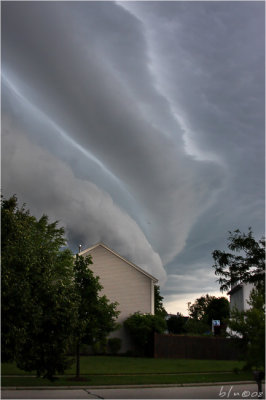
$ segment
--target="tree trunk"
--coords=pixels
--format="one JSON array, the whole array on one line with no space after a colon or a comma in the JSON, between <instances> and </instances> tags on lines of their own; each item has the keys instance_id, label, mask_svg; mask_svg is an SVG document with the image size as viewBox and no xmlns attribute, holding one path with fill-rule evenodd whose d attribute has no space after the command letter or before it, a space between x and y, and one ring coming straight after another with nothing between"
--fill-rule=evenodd
<instances>
[{"instance_id":1,"label":"tree trunk","mask_svg":"<svg viewBox=\"0 0 266 400\"><path fill-rule=\"evenodd\" d=\"M80 376L80 346L79 341L76 346L76 378L79 378Z\"/></svg>"}]
</instances>

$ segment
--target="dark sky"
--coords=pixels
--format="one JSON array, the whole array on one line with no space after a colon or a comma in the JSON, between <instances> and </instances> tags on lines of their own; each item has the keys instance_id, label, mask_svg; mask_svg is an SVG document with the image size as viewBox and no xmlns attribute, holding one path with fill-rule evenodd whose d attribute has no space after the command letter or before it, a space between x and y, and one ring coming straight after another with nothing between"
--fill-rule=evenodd
<instances>
[{"instance_id":1,"label":"dark sky","mask_svg":"<svg viewBox=\"0 0 266 400\"><path fill-rule=\"evenodd\" d=\"M158 278L168 312L186 312L186 303L204 294L221 295L212 266L212 250L226 248L227 231L238 229L247 232L250 225L257 239L264 235L264 160L265 156L264 137L264 69L264 2L249 1L147 2L3 2L2 7L2 190L5 197L16 193L21 203L25 202L33 214L38 217L45 213L65 227L69 246L75 253L80 243L85 248L101 241Z\"/></svg>"}]
</instances>

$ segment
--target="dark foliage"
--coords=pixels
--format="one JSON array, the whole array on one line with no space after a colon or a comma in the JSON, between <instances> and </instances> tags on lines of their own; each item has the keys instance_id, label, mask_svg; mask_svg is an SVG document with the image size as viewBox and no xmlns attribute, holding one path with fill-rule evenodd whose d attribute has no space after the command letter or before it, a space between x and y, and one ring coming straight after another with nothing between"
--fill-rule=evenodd
<instances>
[{"instance_id":1,"label":"dark foliage","mask_svg":"<svg viewBox=\"0 0 266 400\"><path fill-rule=\"evenodd\" d=\"M250 296L250 302L249 300L250 309L244 311L240 311L235 308L232 310L231 317L229 322L230 334L231 337L242 338L242 343L240 343L246 363L246 368L255 368L258 370L265 370L265 294L261 290L253 289Z\"/></svg>"},{"instance_id":2,"label":"dark foliage","mask_svg":"<svg viewBox=\"0 0 266 400\"><path fill-rule=\"evenodd\" d=\"M165 319L161 315L142 314L137 312L130 316L124 323L124 325L129 332L135 344L138 354L145 356L151 356L153 353L153 341L154 333L164 333L167 327Z\"/></svg>"},{"instance_id":3,"label":"dark foliage","mask_svg":"<svg viewBox=\"0 0 266 400\"><path fill-rule=\"evenodd\" d=\"M160 291L160 287L157 285L155 285L154 288L154 309L155 315L159 315L163 317L166 317L167 313L163 306L163 296L161 296Z\"/></svg>"},{"instance_id":4,"label":"dark foliage","mask_svg":"<svg viewBox=\"0 0 266 400\"><path fill-rule=\"evenodd\" d=\"M168 332L172 334L181 334L186 333L186 323L188 318L186 317L185 317L179 313L176 314L178 315L172 315L166 320L167 324Z\"/></svg>"},{"instance_id":5,"label":"dark foliage","mask_svg":"<svg viewBox=\"0 0 266 400\"><path fill-rule=\"evenodd\" d=\"M120 338L115 337L113 338L109 338L108 341L108 346L109 352L113 355L117 354L120 351L122 342Z\"/></svg>"},{"instance_id":6,"label":"dark foliage","mask_svg":"<svg viewBox=\"0 0 266 400\"><path fill-rule=\"evenodd\" d=\"M230 315L230 308L229 301L225 297L221 297L217 298L213 296L209 296L208 294L199 298L192 304L188 303L188 309L190 317L195 321L199 321L207 327L211 329L212 324L212 320L220 320L223 325L226 322ZM192 327L197 325L195 324L190 323ZM204 325L199 330L204 330Z\"/></svg>"},{"instance_id":7,"label":"dark foliage","mask_svg":"<svg viewBox=\"0 0 266 400\"><path fill-rule=\"evenodd\" d=\"M68 364L66 353L73 326L73 317L76 311L75 306L72 267L73 269L73 257L70 251L60 249L65 245L64 230L57 227L57 222L48 223L48 217L44 215L38 220L23 207L19 208L16 195L7 200L2 199L1 205L2 261L2 362L15 361L18 367L27 371L37 371L37 375L52 379L55 373L63 373Z\"/></svg>"},{"instance_id":8,"label":"dark foliage","mask_svg":"<svg viewBox=\"0 0 266 400\"><path fill-rule=\"evenodd\" d=\"M92 260L91 256L84 257L77 255L74 264L74 285L76 297L77 311L77 323L74 330L74 334L76 345L76 376L79 377L79 361L80 345L83 344L93 345L95 343L101 343L106 340L107 335L117 327L116 320L119 313L116 309L118 303L110 303L105 295L100 296L100 291L102 287L97 276L96 278L88 267L92 264Z\"/></svg>"},{"instance_id":9,"label":"dark foliage","mask_svg":"<svg viewBox=\"0 0 266 400\"><path fill-rule=\"evenodd\" d=\"M220 276L219 281L221 290L229 290L237 284L254 284L249 301L250 310L242 311L235 308L231 311L230 318L228 325L231 330L230 335L232 337L242 338L241 344L247 368L265 369L265 239L263 236L260 240L256 241L253 235L251 228L249 228L248 234L242 233L238 230L229 233L228 242L228 248L234 254L216 250L213 253L215 273Z\"/></svg>"},{"instance_id":10,"label":"dark foliage","mask_svg":"<svg viewBox=\"0 0 266 400\"><path fill-rule=\"evenodd\" d=\"M238 230L229 233L228 242L228 246L229 250L234 252L233 254L225 251L216 250L212 253L215 263L213 266L216 275L220 276L218 281L222 291L229 290L235 285L239 283L252 283L257 287L261 286L264 291L265 289L265 238L262 238L258 241L255 240L251 228L249 228L248 234L242 233Z\"/></svg>"}]
</instances>

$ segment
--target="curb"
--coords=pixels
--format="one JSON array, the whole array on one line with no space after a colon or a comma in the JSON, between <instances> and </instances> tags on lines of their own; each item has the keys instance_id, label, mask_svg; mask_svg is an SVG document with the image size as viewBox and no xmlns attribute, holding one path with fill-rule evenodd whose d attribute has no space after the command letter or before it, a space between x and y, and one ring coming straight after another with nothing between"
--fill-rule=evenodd
<instances>
[{"instance_id":1,"label":"curb","mask_svg":"<svg viewBox=\"0 0 266 400\"><path fill-rule=\"evenodd\" d=\"M163 376L168 375L166 376L172 375L170 376L177 375L175 376L183 375L187 376L188 375L201 375L222 374L232 374L232 371L219 371L215 372L211 371L206 371L208 372L176 372L162 373L158 372L150 373L121 373L111 374L113 373L105 374L100 374L102 373L94 374L89 374L91 373L84 374L80 374L80 376L97 376L108 377L113 376L111 377L130 376L155 376L153 375ZM34 375L21 375L5 374L7 375L2 375L2 378L34 378L38 376ZM66 374L64 375L56 375L56 378L65 377L75 377L75 375L73 374Z\"/></svg>"},{"instance_id":2,"label":"curb","mask_svg":"<svg viewBox=\"0 0 266 400\"><path fill-rule=\"evenodd\" d=\"M255 381L230 381L232 382L198 383L176 384L160 384L126 385L115 385L85 386L32 386L24 387L26 386L20 387L2 387L1 390L60 390L95 389L120 389L143 388L148 388L171 387L186 387L209 386L231 385L246 384L252 384L257 385ZM265 384L265 380L261 383Z\"/></svg>"}]
</instances>

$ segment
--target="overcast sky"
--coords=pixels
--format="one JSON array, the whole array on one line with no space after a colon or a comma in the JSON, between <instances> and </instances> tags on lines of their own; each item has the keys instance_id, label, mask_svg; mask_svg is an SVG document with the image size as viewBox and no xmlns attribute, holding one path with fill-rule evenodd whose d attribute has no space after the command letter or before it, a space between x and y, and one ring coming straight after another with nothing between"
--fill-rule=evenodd
<instances>
[{"instance_id":1,"label":"overcast sky","mask_svg":"<svg viewBox=\"0 0 266 400\"><path fill-rule=\"evenodd\" d=\"M69 247L76 252L80 243L83 249L101 241L158 278L167 311L187 313L187 303L204 294L221 295L212 266L212 250L225 248L228 230L239 229L246 232L250 225L257 239L264 235L264 160L265 156L264 137L264 15L264 2L248 1L200 2L25 2L2 2L2 190L5 197L16 193L21 203L25 202L33 214L39 217L44 213L65 227Z\"/></svg>"}]
</instances>

